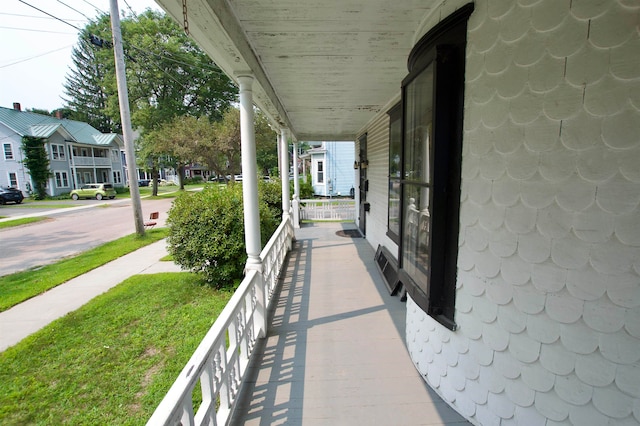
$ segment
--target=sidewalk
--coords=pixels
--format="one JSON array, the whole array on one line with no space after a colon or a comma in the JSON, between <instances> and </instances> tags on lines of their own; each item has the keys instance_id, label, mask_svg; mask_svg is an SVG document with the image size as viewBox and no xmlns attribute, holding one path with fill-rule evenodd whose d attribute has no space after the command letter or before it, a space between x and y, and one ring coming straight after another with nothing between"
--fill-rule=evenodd
<instances>
[{"instance_id":1,"label":"sidewalk","mask_svg":"<svg viewBox=\"0 0 640 426\"><path fill-rule=\"evenodd\" d=\"M159 260L167 254L166 240L161 240L117 259L56 287L40 295L30 299L6 311L0 313L0 352L16 344L24 338L44 327L54 320L63 316L79 308L95 297L105 292L133 275L166 272L180 272L179 266L172 262L164 262Z\"/></svg>"}]
</instances>

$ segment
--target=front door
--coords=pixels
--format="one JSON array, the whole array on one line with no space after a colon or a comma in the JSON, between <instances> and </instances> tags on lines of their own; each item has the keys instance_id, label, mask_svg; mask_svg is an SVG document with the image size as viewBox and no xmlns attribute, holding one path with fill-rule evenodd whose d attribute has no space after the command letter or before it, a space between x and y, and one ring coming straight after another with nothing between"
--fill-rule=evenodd
<instances>
[{"instance_id":1,"label":"front door","mask_svg":"<svg viewBox=\"0 0 640 426\"><path fill-rule=\"evenodd\" d=\"M365 134L359 138L360 147L359 164L359 228L363 235L366 236L366 213L368 209L367 197L366 196L368 189L367 171L368 167L367 154L367 135Z\"/></svg>"}]
</instances>

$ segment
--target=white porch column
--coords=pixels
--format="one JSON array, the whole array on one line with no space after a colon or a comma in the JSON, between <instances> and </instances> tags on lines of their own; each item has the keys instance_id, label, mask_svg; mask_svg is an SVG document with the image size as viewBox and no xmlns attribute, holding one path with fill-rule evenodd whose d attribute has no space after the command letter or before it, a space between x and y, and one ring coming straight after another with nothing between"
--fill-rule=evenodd
<instances>
[{"instance_id":1,"label":"white porch column","mask_svg":"<svg viewBox=\"0 0 640 426\"><path fill-rule=\"evenodd\" d=\"M294 192L292 204L293 218L292 216L294 228L300 228L300 219L299 217L300 213L299 209L300 191L299 184L298 161L298 143L294 141L293 146L293 170L294 188Z\"/></svg>"},{"instance_id":2,"label":"white porch column","mask_svg":"<svg viewBox=\"0 0 640 426\"><path fill-rule=\"evenodd\" d=\"M246 250L248 257L246 268L262 271L262 266L260 257L261 247L260 222L259 213L257 170L252 93L253 76L250 72L236 75L239 84L240 100L241 151L241 162L243 178L243 190Z\"/></svg>"},{"instance_id":3,"label":"white porch column","mask_svg":"<svg viewBox=\"0 0 640 426\"><path fill-rule=\"evenodd\" d=\"M294 141L293 146L293 162L294 166L293 170L294 188L294 198L295 198L299 199L300 193L299 183L298 160L298 143Z\"/></svg>"},{"instance_id":4,"label":"white porch column","mask_svg":"<svg viewBox=\"0 0 640 426\"><path fill-rule=\"evenodd\" d=\"M286 135L287 129L283 128L281 129L280 144L280 156L281 154L280 162L281 166L280 170L282 187L282 199L283 219L289 216L290 206L290 198L289 175L288 143Z\"/></svg>"}]
</instances>

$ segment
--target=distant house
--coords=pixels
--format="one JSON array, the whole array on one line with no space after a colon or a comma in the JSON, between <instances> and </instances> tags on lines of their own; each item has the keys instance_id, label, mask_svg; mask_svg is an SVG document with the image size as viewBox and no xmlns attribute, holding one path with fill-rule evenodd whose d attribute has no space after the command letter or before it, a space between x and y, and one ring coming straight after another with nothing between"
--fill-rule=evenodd
<instances>
[{"instance_id":1,"label":"distant house","mask_svg":"<svg viewBox=\"0 0 640 426\"><path fill-rule=\"evenodd\" d=\"M15 104L13 109L0 107L0 138L2 145L2 154L0 158L0 186L10 186L20 189L28 195L33 187L29 173L22 163L24 159L21 147L23 136L39 137L45 139L45 148L49 156L51 176L47 184L47 194L53 196L67 193L85 183L93 182L102 183L111 183L117 187L122 187L126 182L126 177L123 150L124 143L121 135L102 133L86 123L39 114L21 111L19 104Z\"/></svg>"},{"instance_id":2,"label":"distant house","mask_svg":"<svg viewBox=\"0 0 640 426\"><path fill-rule=\"evenodd\" d=\"M352 195L355 180L354 165L354 142L333 142L323 141L319 147L309 149L302 157L309 160L310 166L312 185L314 189L314 194L320 196L345 196Z\"/></svg>"}]
</instances>

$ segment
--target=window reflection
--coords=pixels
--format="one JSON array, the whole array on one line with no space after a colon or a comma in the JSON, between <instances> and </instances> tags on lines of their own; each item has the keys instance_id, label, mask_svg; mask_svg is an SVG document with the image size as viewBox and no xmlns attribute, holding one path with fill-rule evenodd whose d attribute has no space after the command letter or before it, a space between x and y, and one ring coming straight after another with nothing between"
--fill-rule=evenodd
<instances>
[{"instance_id":1,"label":"window reflection","mask_svg":"<svg viewBox=\"0 0 640 426\"><path fill-rule=\"evenodd\" d=\"M406 86L405 100L404 185L403 205L404 211L403 234L402 268L423 291L427 292L429 274L431 217L430 204L430 188L431 178L430 171L432 131L433 93L433 63Z\"/></svg>"}]
</instances>

